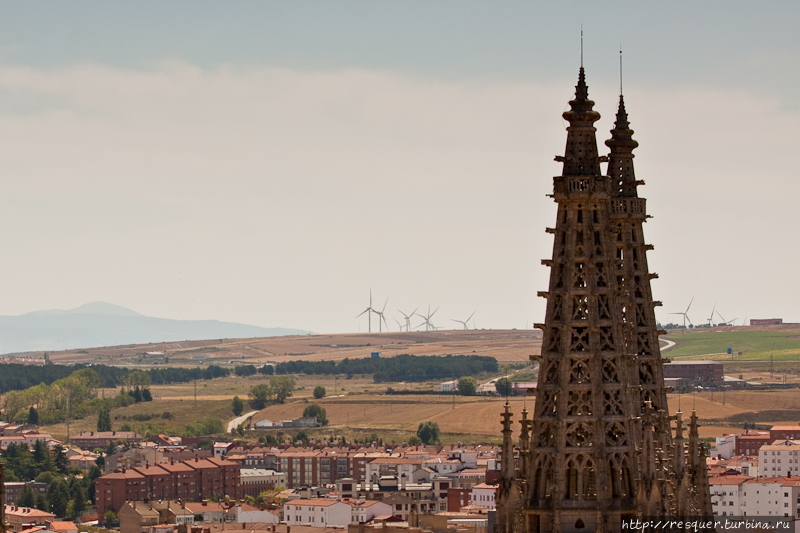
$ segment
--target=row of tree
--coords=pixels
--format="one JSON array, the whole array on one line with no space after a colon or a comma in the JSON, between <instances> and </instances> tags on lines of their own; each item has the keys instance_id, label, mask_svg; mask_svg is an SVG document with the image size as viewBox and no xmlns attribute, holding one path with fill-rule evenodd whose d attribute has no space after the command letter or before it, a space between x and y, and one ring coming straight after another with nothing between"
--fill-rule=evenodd
<instances>
[{"instance_id":1,"label":"row of tree","mask_svg":"<svg viewBox=\"0 0 800 533\"><path fill-rule=\"evenodd\" d=\"M196 380L207 380L230 375L232 370L215 365L210 365L204 368L154 368L143 371L97 364L91 366L99 378L101 386L110 388L126 384L129 380L130 374L137 373L147 375L149 379L148 384L161 384L184 383ZM12 391L23 390L41 384L50 385L56 381L66 378L75 372L87 368L86 365L54 365L50 364L43 366L12 364L5 364L0 375L0 394ZM238 375L246 375L251 370L254 375L257 371L253 365L247 365L243 367L235 367L233 371ZM273 368L269 367L270 374Z\"/></svg>"},{"instance_id":2,"label":"row of tree","mask_svg":"<svg viewBox=\"0 0 800 533\"><path fill-rule=\"evenodd\" d=\"M280 375L301 373L309 375L360 374L372 374L375 382L402 381L417 382L438 379L455 378L483 373L493 373L498 371L498 361L492 357L475 355L419 356L404 354L389 358L369 358L345 359L337 362L331 361L308 361L302 360L280 363L275 366L275 373Z\"/></svg>"}]
</instances>

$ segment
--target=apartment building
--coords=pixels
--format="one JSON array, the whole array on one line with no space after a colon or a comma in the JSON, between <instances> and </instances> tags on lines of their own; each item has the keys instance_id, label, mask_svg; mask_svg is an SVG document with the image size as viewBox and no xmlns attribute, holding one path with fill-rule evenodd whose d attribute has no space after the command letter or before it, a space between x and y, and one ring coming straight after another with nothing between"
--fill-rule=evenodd
<instances>
[{"instance_id":1,"label":"apartment building","mask_svg":"<svg viewBox=\"0 0 800 533\"><path fill-rule=\"evenodd\" d=\"M741 512L738 516L777 517L789 517L800 518L800 477L787 477L772 478L752 478L745 482L743 489Z\"/></svg>"},{"instance_id":2,"label":"apartment building","mask_svg":"<svg viewBox=\"0 0 800 533\"><path fill-rule=\"evenodd\" d=\"M712 509L715 516L742 516L742 508L744 487L745 483L753 478L742 475L724 475L709 478L709 482L712 502Z\"/></svg>"},{"instance_id":3,"label":"apartment building","mask_svg":"<svg viewBox=\"0 0 800 533\"><path fill-rule=\"evenodd\" d=\"M85 450L93 450L96 448L106 448L110 442L122 440L129 444L135 444L141 442L142 437L136 433L131 431L118 431L90 432L84 431L74 436L70 440L71 443Z\"/></svg>"},{"instance_id":4,"label":"apartment building","mask_svg":"<svg viewBox=\"0 0 800 533\"><path fill-rule=\"evenodd\" d=\"M785 440L783 441L777 441L772 444L761 446L758 453L758 472L759 476L769 478L788 476L800 476L800 441Z\"/></svg>"},{"instance_id":5,"label":"apartment building","mask_svg":"<svg viewBox=\"0 0 800 533\"><path fill-rule=\"evenodd\" d=\"M320 527L347 527L352 521L352 508L350 504L332 499L318 498L316 499L301 499L291 500L284 505L284 522L290 526L298 526L302 525Z\"/></svg>"},{"instance_id":6,"label":"apartment building","mask_svg":"<svg viewBox=\"0 0 800 533\"><path fill-rule=\"evenodd\" d=\"M126 501L163 500L174 500L180 498L184 501L194 501L226 495L237 499L242 497L242 489L238 465L223 459L202 459L196 458L192 460L158 465L147 465L130 469L124 468L95 479L95 495L98 514L102 515L106 509L113 509L116 513Z\"/></svg>"}]
</instances>

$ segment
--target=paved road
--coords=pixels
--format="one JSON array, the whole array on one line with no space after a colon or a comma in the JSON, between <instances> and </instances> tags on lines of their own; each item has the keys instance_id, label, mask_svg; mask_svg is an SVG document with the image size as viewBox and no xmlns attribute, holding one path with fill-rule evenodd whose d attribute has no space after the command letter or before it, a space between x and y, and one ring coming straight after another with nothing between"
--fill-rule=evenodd
<instances>
[{"instance_id":1,"label":"paved road","mask_svg":"<svg viewBox=\"0 0 800 533\"><path fill-rule=\"evenodd\" d=\"M662 352L671 349L674 345L675 347L676 342L666 339L660 339L667 343L667 345L662 348L661 349Z\"/></svg>"},{"instance_id":2,"label":"paved road","mask_svg":"<svg viewBox=\"0 0 800 533\"><path fill-rule=\"evenodd\" d=\"M252 411L248 413L233 419L228 423L227 430L228 433L232 432L235 429L241 424L257 413L259 411Z\"/></svg>"}]
</instances>

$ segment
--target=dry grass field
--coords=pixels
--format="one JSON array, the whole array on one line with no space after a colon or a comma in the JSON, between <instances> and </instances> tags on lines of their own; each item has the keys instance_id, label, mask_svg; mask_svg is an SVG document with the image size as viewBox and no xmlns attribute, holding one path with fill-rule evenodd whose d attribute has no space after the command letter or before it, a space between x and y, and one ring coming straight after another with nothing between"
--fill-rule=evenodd
<instances>
[{"instance_id":1,"label":"dry grass field","mask_svg":"<svg viewBox=\"0 0 800 533\"><path fill-rule=\"evenodd\" d=\"M165 351L170 358L170 365L195 366L194 355L203 354L209 364L278 362L295 359L318 360L337 360L367 356L371 351L379 351L386 357L407 353L419 355L473 354L494 356L501 363L527 362L530 355L539 353L541 340L539 331L459 331L304 336L223 340L100 348L50 354L55 362L76 361L147 365L151 361L139 359L144 351ZM304 408L314 401L325 407L330 424L316 433L323 435L334 434L360 438L375 433L384 438L401 440L414 433L420 421L432 420L438 423L446 442L498 442L500 438L500 416L505 399L498 398L450 396L432 395L385 395L386 389L433 390L439 383L374 383L370 376L354 376L350 379L321 376L293 376L297 383L296 391L286 404L270 406L256 415L253 421L290 419L301 415ZM194 383L152 386L154 401L112 411L112 421L115 429L127 422L140 431L157 429L179 434L185 427L211 415L227 422L232 416L230 400L237 395L246 400L250 386L269 380L267 376L257 375L244 378L233 377L198 382L196 405ZM694 407L701 420L701 436L710 437L741 430L745 422L767 427L774 424L800 422L800 389L768 391L728 391L724 398L721 392L702 392L691 395L669 394L670 413L674 414L680 408L687 417ZM746 379L770 381L763 363L738 361L738 365L755 365L742 369ZM524 404L532 412L534 399L513 398L511 402L515 423ZM97 427L94 417L72 423L71 432ZM172 416L142 422L132 420L135 415L158 415L168 411ZM329 396L319 401L311 397L316 385L325 387ZM58 438L66 436L66 427L62 424L46 428ZM702 352L702 343L718 342L703 332L694 345ZM691 332L680 343L684 352L690 349ZM777 361L773 381L782 380ZM731 328L724 335L751 328ZM739 373L725 366L727 375ZM106 396L116 394L115 390L105 390ZM779 332L784 335L790 331L784 328Z\"/></svg>"},{"instance_id":2,"label":"dry grass field","mask_svg":"<svg viewBox=\"0 0 800 533\"><path fill-rule=\"evenodd\" d=\"M231 361L237 364L261 364L268 361L281 362L292 360L334 360L368 357L371 352L379 351L386 357L402 354L424 355L471 354L495 357L501 363L528 361L530 355L539 353L541 344L541 332L537 330L442 330L427 332L404 332L291 336L242 339L223 339L132 345L49 352L51 359L57 363L73 363L82 362L118 365L150 364L150 360L141 357L144 352L163 352L169 357L171 366L198 365L197 357L204 357L205 364L226 364ZM43 357L43 353L32 353L31 357Z\"/></svg>"}]
</instances>

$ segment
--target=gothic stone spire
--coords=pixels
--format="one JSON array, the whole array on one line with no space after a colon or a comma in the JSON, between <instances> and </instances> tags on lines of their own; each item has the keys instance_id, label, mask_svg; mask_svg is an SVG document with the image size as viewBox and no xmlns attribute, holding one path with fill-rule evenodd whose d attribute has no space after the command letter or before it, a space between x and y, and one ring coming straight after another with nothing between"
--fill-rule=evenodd
<instances>
[{"instance_id":1,"label":"gothic stone spire","mask_svg":"<svg viewBox=\"0 0 800 533\"><path fill-rule=\"evenodd\" d=\"M540 294L547 298L547 305L538 385L538 395L534 410L528 494L529 531L601 531L620 531L622 518L636 513L635 486L637 466L633 422L640 413L639 401L631 401L630 392L637 386L637 377L625 348L623 319L618 301L616 244L609 215L609 179L601 174L594 124L600 116L593 108L581 69L575 97L564 117L569 123L565 156L555 158L564 163L562 175L554 178L554 199L558 205L556 229L552 259L543 262L551 268L549 292Z\"/></svg>"}]
</instances>

